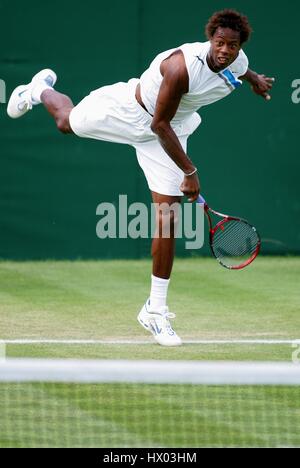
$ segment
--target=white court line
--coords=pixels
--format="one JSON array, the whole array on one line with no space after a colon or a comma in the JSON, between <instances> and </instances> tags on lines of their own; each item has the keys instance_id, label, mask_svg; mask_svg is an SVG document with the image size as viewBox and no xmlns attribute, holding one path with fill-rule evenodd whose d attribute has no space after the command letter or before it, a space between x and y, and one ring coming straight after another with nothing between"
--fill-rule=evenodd
<instances>
[{"instance_id":1,"label":"white court line","mask_svg":"<svg viewBox=\"0 0 300 468\"><path fill-rule=\"evenodd\" d=\"M81 340L63 340L41 339L42 340L34 339L17 339L15 340L0 340L0 343L8 345L46 345L48 344L53 345L57 344L58 345L148 345L153 344L153 340ZM295 339L293 340L183 340L183 344L198 345L227 345L231 344L250 345L300 345L300 339Z\"/></svg>"}]
</instances>

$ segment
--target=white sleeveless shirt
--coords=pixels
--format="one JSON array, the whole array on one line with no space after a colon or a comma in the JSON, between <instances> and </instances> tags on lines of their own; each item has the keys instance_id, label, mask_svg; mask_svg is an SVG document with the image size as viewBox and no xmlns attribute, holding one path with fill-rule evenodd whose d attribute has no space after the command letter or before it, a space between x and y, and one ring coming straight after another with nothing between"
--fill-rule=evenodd
<instances>
[{"instance_id":1,"label":"white sleeveless shirt","mask_svg":"<svg viewBox=\"0 0 300 468\"><path fill-rule=\"evenodd\" d=\"M243 83L238 78L244 75L248 69L249 62L243 50L240 50L238 57L230 66L218 73L213 72L209 67L206 59L211 46L210 41L202 43L195 43L185 44L177 48L169 50L158 55L151 64L149 68L144 72L140 79L142 101L150 114L154 115L158 95L163 78L160 71L161 62L166 59L174 52L179 49L183 52L189 77L189 92L183 95L178 109L172 123L176 124L181 122L188 118L202 107L213 103L227 96Z\"/></svg>"}]
</instances>

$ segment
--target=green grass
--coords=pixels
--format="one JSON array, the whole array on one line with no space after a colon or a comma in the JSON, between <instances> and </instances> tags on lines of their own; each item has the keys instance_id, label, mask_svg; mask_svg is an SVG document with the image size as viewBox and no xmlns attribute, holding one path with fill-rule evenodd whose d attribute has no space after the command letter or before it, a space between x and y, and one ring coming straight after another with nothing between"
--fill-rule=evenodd
<instances>
[{"instance_id":1,"label":"green grass","mask_svg":"<svg viewBox=\"0 0 300 468\"><path fill-rule=\"evenodd\" d=\"M83 446L125 447L272 446L300 446L300 408L299 387L289 388L236 387L142 386L35 384L0 384L0 447ZM150 340L148 345L111 345L7 345L8 357L110 359L291 361L293 350L291 345L224 344L220 345L185 345L180 348L169 349L156 346L136 321L136 315L149 293L151 261L15 262L0 262L0 340L28 339L89 340ZM176 260L169 296L170 309L178 314L174 327L184 340L293 340L300 339L300 258L267 258L261 257L249 268L241 272L232 272L222 269L213 259Z\"/></svg>"},{"instance_id":2,"label":"green grass","mask_svg":"<svg viewBox=\"0 0 300 468\"><path fill-rule=\"evenodd\" d=\"M224 360L247 361L291 361L294 350L291 345L237 345L233 344L219 345L185 345L180 348L161 348L153 343L148 345L74 345L7 345L7 356L17 358L21 357L32 358L75 359L115 359L138 360L216 360L220 361Z\"/></svg>"},{"instance_id":3,"label":"green grass","mask_svg":"<svg viewBox=\"0 0 300 468\"><path fill-rule=\"evenodd\" d=\"M0 447L174 447L257 447L300 446L300 387L215 387L183 385L117 385L39 384L0 385L0 410L2 417L0 428Z\"/></svg>"},{"instance_id":4,"label":"green grass","mask_svg":"<svg viewBox=\"0 0 300 468\"><path fill-rule=\"evenodd\" d=\"M19 339L144 340L147 336L136 320L136 315L149 293L151 261L141 261L39 262L0 262L0 320L1 326L0 339ZM171 310L176 312L177 316L174 327L184 340L197 339L219 340L250 339L300 339L300 258L260 258L249 268L241 272L231 272L221 268L213 259L199 259L186 260L177 259L169 293L169 303ZM8 352L10 356L79 357L146 359L202 359L290 360L291 346L256 346L252 345L198 346L187 345L179 349L166 349L155 346L118 345L112 346L29 346L8 346Z\"/></svg>"}]
</instances>

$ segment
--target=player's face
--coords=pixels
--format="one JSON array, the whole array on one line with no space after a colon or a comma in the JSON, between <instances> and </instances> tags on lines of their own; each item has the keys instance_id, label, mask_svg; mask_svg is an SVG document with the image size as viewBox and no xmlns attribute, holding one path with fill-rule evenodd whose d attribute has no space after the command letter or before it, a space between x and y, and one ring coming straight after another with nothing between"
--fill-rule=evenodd
<instances>
[{"instance_id":1,"label":"player's face","mask_svg":"<svg viewBox=\"0 0 300 468\"><path fill-rule=\"evenodd\" d=\"M234 62L238 56L241 47L240 40L240 33L229 28L223 28L219 27L216 31L214 35L211 40L211 48L209 54L209 58L210 64L217 72L226 68Z\"/></svg>"}]
</instances>

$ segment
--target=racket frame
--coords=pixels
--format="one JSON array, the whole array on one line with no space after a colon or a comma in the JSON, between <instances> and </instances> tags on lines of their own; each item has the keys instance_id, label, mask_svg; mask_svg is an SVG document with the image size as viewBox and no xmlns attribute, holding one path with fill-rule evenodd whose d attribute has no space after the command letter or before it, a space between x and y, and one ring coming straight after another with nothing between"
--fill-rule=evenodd
<instances>
[{"instance_id":1,"label":"racket frame","mask_svg":"<svg viewBox=\"0 0 300 468\"><path fill-rule=\"evenodd\" d=\"M204 209L209 225L210 247L212 254L223 267L230 270L241 270L248 266L256 259L259 254L261 250L261 239L257 229L246 220L242 218L231 216L226 215L218 212L209 207L203 197L202 197L197 201L204 206ZM246 261L240 265L234 266L229 266L223 263L221 259L217 257L214 251L213 247L213 243L214 237L217 231L224 225L231 221L235 221L244 223L251 227L256 234L258 239L258 242L255 250L251 257ZM210 213L222 218L214 227Z\"/></svg>"}]
</instances>

